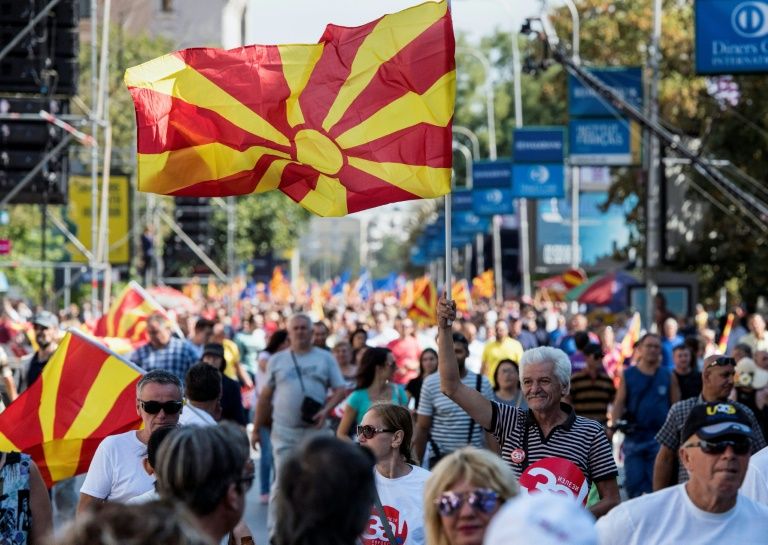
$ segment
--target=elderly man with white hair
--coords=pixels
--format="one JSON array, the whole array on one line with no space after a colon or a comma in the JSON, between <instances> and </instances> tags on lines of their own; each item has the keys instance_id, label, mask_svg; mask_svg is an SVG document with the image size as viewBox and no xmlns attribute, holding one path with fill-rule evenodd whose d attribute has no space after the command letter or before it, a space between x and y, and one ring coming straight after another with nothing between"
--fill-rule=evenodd
<instances>
[{"instance_id":1,"label":"elderly man with white hair","mask_svg":"<svg viewBox=\"0 0 768 545\"><path fill-rule=\"evenodd\" d=\"M585 504L590 485L595 484L601 499L589 508L595 516L601 516L619 503L619 493L616 479L617 471L606 434L601 425L595 421L576 415L571 406L560 402L570 389L571 364L568 356L558 348L542 347L526 351L519 362L522 390L529 407L528 411L488 400L476 391L461 382L454 352L450 325L456 316L455 303L441 296L437 308L438 323L439 369L442 392L460 406L479 424L493 434L501 447L502 458L509 464L520 480L520 485L529 490L547 491L569 494Z\"/></svg>"}]
</instances>

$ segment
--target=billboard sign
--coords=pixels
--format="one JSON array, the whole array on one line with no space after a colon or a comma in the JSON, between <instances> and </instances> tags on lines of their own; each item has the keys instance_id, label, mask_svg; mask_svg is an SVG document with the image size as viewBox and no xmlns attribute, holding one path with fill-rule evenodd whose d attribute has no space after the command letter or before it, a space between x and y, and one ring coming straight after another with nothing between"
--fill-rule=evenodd
<instances>
[{"instance_id":1,"label":"billboard sign","mask_svg":"<svg viewBox=\"0 0 768 545\"><path fill-rule=\"evenodd\" d=\"M695 0L695 55L696 73L701 74L768 73L768 0Z\"/></svg>"},{"instance_id":2,"label":"billboard sign","mask_svg":"<svg viewBox=\"0 0 768 545\"><path fill-rule=\"evenodd\" d=\"M569 121L569 145L570 161L571 165L620 166L628 166L640 164L641 158L641 148L642 132L638 124L622 118L607 118L603 119L581 119Z\"/></svg>"},{"instance_id":3,"label":"billboard sign","mask_svg":"<svg viewBox=\"0 0 768 545\"><path fill-rule=\"evenodd\" d=\"M563 164L515 164L513 168L513 178L512 197L517 198L559 198L564 196L565 170Z\"/></svg>"},{"instance_id":4,"label":"billboard sign","mask_svg":"<svg viewBox=\"0 0 768 545\"><path fill-rule=\"evenodd\" d=\"M591 74L600 80L630 104L640 111L643 107L643 83L641 67L619 67L615 68L593 68L587 69ZM568 91L569 113L570 117L613 117L617 111L603 98L592 89L583 84L578 78L571 74L568 80Z\"/></svg>"},{"instance_id":5,"label":"billboard sign","mask_svg":"<svg viewBox=\"0 0 768 545\"><path fill-rule=\"evenodd\" d=\"M454 215L453 220L453 233L472 235L480 233L484 233L488 231L490 227L490 220L488 216L481 216L469 211L467 212L459 212Z\"/></svg>"},{"instance_id":6,"label":"billboard sign","mask_svg":"<svg viewBox=\"0 0 768 545\"><path fill-rule=\"evenodd\" d=\"M514 208L512 192L511 187L503 189L475 189L473 192L473 212L478 215L482 216L502 214L514 214Z\"/></svg>"},{"instance_id":7,"label":"billboard sign","mask_svg":"<svg viewBox=\"0 0 768 545\"><path fill-rule=\"evenodd\" d=\"M473 161L473 189L507 189L511 188L512 170L512 163L508 160L499 160L495 161Z\"/></svg>"},{"instance_id":8,"label":"billboard sign","mask_svg":"<svg viewBox=\"0 0 768 545\"><path fill-rule=\"evenodd\" d=\"M457 212L462 211L472 211L472 189L454 189L451 194L452 210Z\"/></svg>"},{"instance_id":9,"label":"billboard sign","mask_svg":"<svg viewBox=\"0 0 768 545\"><path fill-rule=\"evenodd\" d=\"M512 155L514 163L527 163L531 164L550 163L563 163L565 156L565 127L528 127L513 129Z\"/></svg>"}]
</instances>

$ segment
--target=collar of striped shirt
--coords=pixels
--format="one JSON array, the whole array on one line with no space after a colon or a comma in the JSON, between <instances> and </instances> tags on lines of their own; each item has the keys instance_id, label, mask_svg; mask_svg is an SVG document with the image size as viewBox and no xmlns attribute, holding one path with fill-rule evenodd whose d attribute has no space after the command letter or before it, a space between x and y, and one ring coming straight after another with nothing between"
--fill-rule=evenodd
<instances>
[{"instance_id":1,"label":"collar of striped shirt","mask_svg":"<svg viewBox=\"0 0 768 545\"><path fill-rule=\"evenodd\" d=\"M572 427L576 419L576 415L574 409L570 405L560 402L560 409L564 411L568 415L566 421L555 427L561 427L569 431ZM538 427L538 423L536 421L532 410L528 409L526 417L526 427L530 427L534 426Z\"/></svg>"}]
</instances>

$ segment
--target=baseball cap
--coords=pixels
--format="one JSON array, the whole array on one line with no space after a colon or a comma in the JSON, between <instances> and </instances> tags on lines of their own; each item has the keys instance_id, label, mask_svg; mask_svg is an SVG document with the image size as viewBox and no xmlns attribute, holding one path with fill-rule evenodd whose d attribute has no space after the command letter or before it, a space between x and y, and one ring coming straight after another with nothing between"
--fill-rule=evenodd
<instances>
[{"instance_id":1,"label":"baseball cap","mask_svg":"<svg viewBox=\"0 0 768 545\"><path fill-rule=\"evenodd\" d=\"M694 433L704 440L710 440L726 436L738 435L752 438L751 422L743 410L732 403L724 402L722 403L705 403L694 406L683 425L682 436L684 441L689 439Z\"/></svg>"},{"instance_id":2,"label":"baseball cap","mask_svg":"<svg viewBox=\"0 0 768 545\"><path fill-rule=\"evenodd\" d=\"M520 545L534 543L538 545L597 545L598 541L594 517L574 499L563 495L543 492L532 494L522 493L511 500L507 501L492 520L484 538L484 545Z\"/></svg>"},{"instance_id":3,"label":"baseball cap","mask_svg":"<svg viewBox=\"0 0 768 545\"><path fill-rule=\"evenodd\" d=\"M38 325L42 326L46 328L51 328L58 327L59 323L57 317L52 313L48 311L41 311L34 315L31 321L32 325Z\"/></svg>"},{"instance_id":4,"label":"baseball cap","mask_svg":"<svg viewBox=\"0 0 768 545\"><path fill-rule=\"evenodd\" d=\"M210 343L205 345L203 352L203 355L212 355L217 356L221 358L225 358L223 345L219 343Z\"/></svg>"}]
</instances>

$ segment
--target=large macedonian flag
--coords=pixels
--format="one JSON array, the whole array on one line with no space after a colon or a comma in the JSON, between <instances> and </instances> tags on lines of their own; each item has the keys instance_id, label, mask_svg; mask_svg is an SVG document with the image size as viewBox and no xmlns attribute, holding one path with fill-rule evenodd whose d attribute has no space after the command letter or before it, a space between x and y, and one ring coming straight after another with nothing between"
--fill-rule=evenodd
<instances>
[{"instance_id":1,"label":"large macedonian flag","mask_svg":"<svg viewBox=\"0 0 768 545\"><path fill-rule=\"evenodd\" d=\"M354 28L328 25L318 44L264 46L255 45L228 50L193 48L168 54L126 71L125 80L134 101L137 116L139 190L178 196L218 196L260 193L276 189L319 216L340 216L392 202L437 197L450 191L452 122L455 94L455 47L450 14L445 0L428 2Z\"/></svg>"},{"instance_id":2,"label":"large macedonian flag","mask_svg":"<svg viewBox=\"0 0 768 545\"><path fill-rule=\"evenodd\" d=\"M47 363L40 377L0 414L0 451L20 451L30 454L38 466L47 485L87 471L97 446L106 436L138 428L141 422L136 410L136 385L143 371L108 351L78 332L69 331Z\"/></svg>"}]
</instances>

